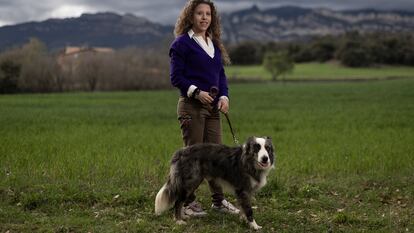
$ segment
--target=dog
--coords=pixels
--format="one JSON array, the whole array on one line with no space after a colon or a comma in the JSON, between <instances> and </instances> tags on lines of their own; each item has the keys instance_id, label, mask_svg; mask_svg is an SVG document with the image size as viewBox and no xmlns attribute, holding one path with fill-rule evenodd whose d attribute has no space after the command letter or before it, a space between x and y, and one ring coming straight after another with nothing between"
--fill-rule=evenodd
<instances>
[{"instance_id":1,"label":"dog","mask_svg":"<svg viewBox=\"0 0 414 233\"><path fill-rule=\"evenodd\" d=\"M198 187L202 182L205 179L233 192L236 196L243 213L242 217L246 219L250 227L256 230L263 228L254 221L251 203L252 195L266 184L266 179L270 170L274 168L275 160L275 151L270 137L249 137L243 146L231 147L219 144L198 144L178 150L172 157L169 176L167 181L157 193L155 201L155 214L160 215L165 211L174 206L176 224L185 224L182 208L185 201Z\"/></svg>"}]
</instances>

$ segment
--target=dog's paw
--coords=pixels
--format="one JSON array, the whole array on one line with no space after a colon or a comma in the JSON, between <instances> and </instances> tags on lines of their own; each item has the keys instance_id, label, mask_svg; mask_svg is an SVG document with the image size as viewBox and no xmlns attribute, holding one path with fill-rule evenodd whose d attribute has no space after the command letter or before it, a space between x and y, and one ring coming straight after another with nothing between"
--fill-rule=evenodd
<instances>
[{"instance_id":1,"label":"dog's paw","mask_svg":"<svg viewBox=\"0 0 414 233\"><path fill-rule=\"evenodd\" d=\"M244 222L248 223L246 216L243 214L242 213L239 217L239 219L242 221L246 221Z\"/></svg>"},{"instance_id":2,"label":"dog's paw","mask_svg":"<svg viewBox=\"0 0 414 233\"><path fill-rule=\"evenodd\" d=\"M253 222L249 222L250 229L251 228L255 230L259 230L263 228L257 224L255 220L251 221Z\"/></svg>"},{"instance_id":3,"label":"dog's paw","mask_svg":"<svg viewBox=\"0 0 414 233\"><path fill-rule=\"evenodd\" d=\"M178 220L177 219L176 224L181 225L186 225L187 223L183 220Z\"/></svg>"}]
</instances>

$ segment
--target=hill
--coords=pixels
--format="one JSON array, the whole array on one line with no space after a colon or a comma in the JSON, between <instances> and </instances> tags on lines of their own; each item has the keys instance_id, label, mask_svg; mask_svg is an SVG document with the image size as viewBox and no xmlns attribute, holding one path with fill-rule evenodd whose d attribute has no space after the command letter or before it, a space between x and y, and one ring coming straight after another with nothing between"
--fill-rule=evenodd
<instances>
[{"instance_id":1,"label":"hill","mask_svg":"<svg viewBox=\"0 0 414 233\"><path fill-rule=\"evenodd\" d=\"M302 40L313 36L332 35L336 35L351 31L357 31L362 33L382 31L387 32L410 32L414 31L414 12L400 11L382 11L370 9L355 10L349 11L336 11L328 9L314 9L289 6L262 10L254 5L252 8L223 15L222 20L225 40L231 43L235 43L243 41L256 41L254 40L267 41Z\"/></svg>"},{"instance_id":2,"label":"hill","mask_svg":"<svg viewBox=\"0 0 414 233\"><path fill-rule=\"evenodd\" d=\"M107 12L108 13L84 14L77 18L55 19L51 19L40 22L31 22L10 26L5 26L0 28L0 50L5 48L23 44L28 41L30 37L35 37L46 43L50 49L55 49L70 45L83 45L119 48L131 46L145 46L160 42L169 36L172 37L172 26L166 26L151 22L144 18L135 16L131 14L120 15Z\"/></svg>"},{"instance_id":3,"label":"hill","mask_svg":"<svg viewBox=\"0 0 414 233\"><path fill-rule=\"evenodd\" d=\"M398 11L383 11L368 9L345 11L336 11L328 9L314 9L289 6L269 9L259 9L256 5L251 8L221 15L224 40L229 43L238 43L244 41L270 41L303 40L314 36L329 35L338 35L349 31L370 32L378 31L391 32L414 32L414 12ZM84 14L77 18L51 19L40 22L32 22L0 27L0 50L25 43L31 37L35 37L45 42L50 49L55 49L70 45L83 45L119 48L131 46L143 47L150 45L156 45L164 41L171 41L173 34L173 26L154 23L144 18L129 14L121 15L107 12L94 14Z\"/></svg>"}]
</instances>

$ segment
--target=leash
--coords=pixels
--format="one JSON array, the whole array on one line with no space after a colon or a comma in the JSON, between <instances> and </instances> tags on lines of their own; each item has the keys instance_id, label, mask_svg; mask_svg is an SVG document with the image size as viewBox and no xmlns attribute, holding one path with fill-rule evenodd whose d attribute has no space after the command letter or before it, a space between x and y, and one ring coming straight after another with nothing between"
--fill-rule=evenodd
<instances>
[{"instance_id":1,"label":"leash","mask_svg":"<svg viewBox=\"0 0 414 233\"><path fill-rule=\"evenodd\" d=\"M231 133L233 138L234 143L237 145L239 145L239 142L234 133L228 113L224 113L222 112L225 116L227 120L228 124L230 128ZM210 90L209 94L212 98L216 98L216 97L218 94L218 88L214 86L212 86Z\"/></svg>"},{"instance_id":2,"label":"leash","mask_svg":"<svg viewBox=\"0 0 414 233\"><path fill-rule=\"evenodd\" d=\"M237 145L239 145L239 142L234 133L229 117L228 113L222 113L224 114L226 118L231 132L233 139L234 143Z\"/></svg>"}]
</instances>

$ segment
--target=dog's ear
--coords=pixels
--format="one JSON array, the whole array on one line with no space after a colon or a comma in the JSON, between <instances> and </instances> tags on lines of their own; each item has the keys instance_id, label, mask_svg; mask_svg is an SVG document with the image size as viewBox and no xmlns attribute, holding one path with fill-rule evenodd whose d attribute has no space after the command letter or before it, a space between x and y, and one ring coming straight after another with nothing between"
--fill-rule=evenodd
<instances>
[{"instance_id":1,"label":"dog's ear","mask_svg":"<svg viewBox=\"0 0 414 233\"><path fill-rule=\"evenodd\" d=\"M255 137L252 136L247 139L245 144L243 145L244 149L245 152L249 152L252 148L252 147L255 142Z\"/></svg>"},{"instance_id":2,"label":"dog's ear","mask_svg":"<svg viewBox=\"0 0 414 233\"><path fill-rule=\"evenodd\" d=\"M274 148L273 143L271 137L266 136L264 137L266 141L265 145L266 144L269 148L270 147L273 152L274 150Z\"/></svg>"},{"instance_id":3,"label":"dog's ear","mask_svg":"<svg viewBox=\"0 0 414 233\"><path fill-rule=\"evenodd\" d=\"M268 144L272 146L273 142L272 143L272 138L268 136L265 136L264 139L266 140L266 144Z\"/></svg>"},{"instance_id":4,"label":"dog's ear","mask_svg":"<svg viewBox=\"0 0 414 233\"><path fill-rule=\"evenodd\" d=\"M273 147L273 142L271 137L266 136L265 138L266 140L266 144L272 145Z\"/></svg>"},{"instance_id":5,"label":"dog's ear","mask_svg":"<svg viewBox=\"0 0 414 233\"><path fill-rule=\"evenodd\" d=\"M249 141L251 144L256 143L256 141L257 137L255 136L251 136L250 138L249 136Z\"/></svg>"}]
</instances>

